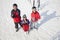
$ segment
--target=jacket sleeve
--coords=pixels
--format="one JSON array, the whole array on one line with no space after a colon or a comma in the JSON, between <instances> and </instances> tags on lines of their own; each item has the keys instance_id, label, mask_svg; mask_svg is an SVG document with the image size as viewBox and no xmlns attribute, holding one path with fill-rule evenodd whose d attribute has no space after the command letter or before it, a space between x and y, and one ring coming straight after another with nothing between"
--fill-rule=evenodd
<instances>
[{"instance_id":1,"label":"jacket sleeve","mask_svg":"<svg viewBox=\"0 0 60 40\"><path fill-rule=\"evenodd\" d=\"M32 12L31 15L31 21L33 17L32 16Z\"/></svg>"},{"instance_id":2,"label":"jacket sleeve","mask_svg":"<svg viewBox=\"0 0 60 40\"><path fill-rule=\"evenodd\" d=\"M41 17L39 13L38 14L38 19L42 18Z\"/></svg>"},{"instance_id":3,"label":"jacket sleeve","mask_svg":"<svg viewBox=\"0 0 60 40\"><path fill-rule=\"evenodd\" d=\"M19 9L18 10L19 15L18 13L19 17L21 13Z\"/></svg>"},{"instance_id":4,"label":"jacket sleeve","mask_svg":"<svg viewBox=\"0 0 60 40\"><path fill-rule=\"evenodd\" d=\"M28 25L30 23L29 19L28 21L27 19Z\"/></svg>"},{"instance_id":5,"label":"jacket sleeve","mask_svg":"<svg viewBox=\"0 0 60 40\"><path fill-rule=\"evenodd\" d=\"M13 11L11 11L11 18L13 15Z\"/></svg>"},{"instance_id":6,"label":"jacket sleeve","mask_svg":"<svg viewBox=\"0 0 60 40\"><path fill-rule=\"evenodd\" d=\"M15 17L13 13L13 9L11 12L11 17L14 18Z\"/></svg>"}]
</instances>

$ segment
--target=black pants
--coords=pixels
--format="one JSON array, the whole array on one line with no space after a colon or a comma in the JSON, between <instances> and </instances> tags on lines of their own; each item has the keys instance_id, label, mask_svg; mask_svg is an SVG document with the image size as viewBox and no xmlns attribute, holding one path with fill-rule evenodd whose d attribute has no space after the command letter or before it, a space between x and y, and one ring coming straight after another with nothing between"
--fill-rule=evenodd
<instances>
[{"instance_id":1,"label":"black pants","mask_svg":"<svg viewBox=\"0 0 60 40\"><path fill-rule=\"evenodd\" d=\"M18 24L21 26L21 23L19 22L20 23L15 23L14 21L15 27L17 30L18 28Z\"/></svg>"}]
</instances>

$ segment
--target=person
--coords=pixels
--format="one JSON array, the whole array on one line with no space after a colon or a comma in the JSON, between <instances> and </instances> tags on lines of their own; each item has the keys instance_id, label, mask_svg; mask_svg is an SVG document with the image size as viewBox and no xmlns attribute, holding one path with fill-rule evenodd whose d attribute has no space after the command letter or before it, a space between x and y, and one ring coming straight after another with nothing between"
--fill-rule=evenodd
<instances>
[{"instance_id":1,"label":"person","mask_svg":"<svg viewBox=\"0 0 60 40\"><path fill-rule=\"evenodd\" d=\"M13 19L15 25L16 31L17 33L19 29L18 27L18 23L21 27L21 22L20 24L21 20L20 11L18 8L17 4L13 4L13 8L11 12L11 16Z\"/></svg>"},{"instance_id":2,"label":"person","mask_svg":"<svg viewBox=\"0 0 60 40\"><path fill-rule=\"evenodd\" d=\"M39 29L38 28L38 20L41 18L39 13L40 12L36 11L36 7L34 7L36 6L32 7L31 19L31 28Z\"/></svg>"},{"instance_id":3,"label":"person","mask_svg":"<svg viewBox=\"0 0 60 40\"><path fill-rule=\"evenodd\" d=\"M25 14L23 16L23 20L21 22L22 27L25 32L28 33L29 33L29 23L30 23Z\"/></svg>"}]
</instances>

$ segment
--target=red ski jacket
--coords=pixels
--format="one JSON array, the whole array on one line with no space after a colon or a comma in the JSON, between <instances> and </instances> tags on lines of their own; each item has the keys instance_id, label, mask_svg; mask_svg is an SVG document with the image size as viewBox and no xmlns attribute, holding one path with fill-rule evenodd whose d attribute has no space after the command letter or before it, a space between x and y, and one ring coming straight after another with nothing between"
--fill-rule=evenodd
<instances>
[{"instance_id":1,"label":"red ski jacket","mask_svg":"<svg viewBox=\"0 0 60 40\"><path fill-rule=\"evenodd\" d=\"M21 22L20 11L18 8L15 12L15 10L12 10L11 15L12 19L13 17L14 22L19 23L17 22Z\"/></svg>"},{"instance_id":2,"label":"red ski jacket","mask_svg":"<svg viewBox=\"0 0 60 40\"><path fill-rule=\"evenodd\" d=\"M23 30L26 31L24 32L29 31L29 22L30 24L29 19L28 21L27 18L25 23L23 19L21 23Z\"/></svg>"},{"instance_id":3,"label":"red ski jacket","mask_svg":"<svg viewBox=\"0 0 60 40\"><path fill-rule=\"evenodd\" d=\"M26 24L21 25L23 26L23 30L26 32L27 31L29 31L29 26L30 25Z\"/></svg>"},{"instance_id":4,"label":"red ski jacket","mask_svg":"<svg viewBox=\"0 0 60 40\"><path fill-rule=\"evenodd\" d=\"M37 12L32 12L31 15L31 21L34 22L39 21L37 20L41 18L38 12L36 11Z\"/></svg>"}]
</instances>

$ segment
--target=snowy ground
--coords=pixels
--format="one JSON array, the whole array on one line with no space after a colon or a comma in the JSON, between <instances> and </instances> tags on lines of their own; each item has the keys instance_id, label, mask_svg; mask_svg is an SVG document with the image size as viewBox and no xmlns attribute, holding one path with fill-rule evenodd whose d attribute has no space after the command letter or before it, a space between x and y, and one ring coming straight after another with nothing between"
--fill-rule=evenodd
<instances>
[{"instance_id":1,"label":"snowy ground","mask_svg":"<svg viewBox=\"0 0 60 40\"><path fill-rule=\"evenodd\" d=\"M29 4L31 3L26 0L0 0L0 40L60 40L58 39L56 39L57 37L58 36L54 36L60 34L60 16L59 18L60 14L60 3L59 5L60 1L60 0L41 0L41 6L39 11L41 15L42 18L41 19L39 23L40 23L39 27L40 26L38 30L38 31L34 29L31 31L29 35L28 34L24 34L26 33L22 30L22 28L18 31L20 32L15 32L14 24L12 18L10 16L11 13L10 12L12 8L12 4L15 3L17 3L19 7L19 8L21 11L21 15L25 14L29 17L27 18L30 19L31 7L33 5ZM60 38L60 35L59 37ZM54 37L55 37L55 38L54 38Z\"/></svg>"}]
</instances>

